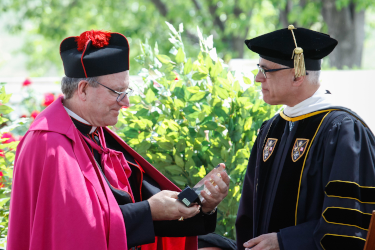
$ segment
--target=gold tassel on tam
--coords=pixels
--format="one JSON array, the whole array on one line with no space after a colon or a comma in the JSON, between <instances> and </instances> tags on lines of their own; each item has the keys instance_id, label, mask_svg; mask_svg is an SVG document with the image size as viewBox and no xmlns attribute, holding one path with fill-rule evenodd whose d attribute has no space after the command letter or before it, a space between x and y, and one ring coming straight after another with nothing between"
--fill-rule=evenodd
<instances>
[{"instance_id":1,"label":"gold tassel on tam","mask_svg":"<svg viewBox=\"0 0 375 250\"><path fill-rule=\"evenodd\" d=\"M297 29L292 25L290 25L289 24L288 29L291 30L296 48L293 50L292 59L294 58L294 62L295 76L296 78L301 76L306 75L305 62L304 60L303 49L297 46L296 40L294 34L293 29Z\"/></svg>"}]
</instances>

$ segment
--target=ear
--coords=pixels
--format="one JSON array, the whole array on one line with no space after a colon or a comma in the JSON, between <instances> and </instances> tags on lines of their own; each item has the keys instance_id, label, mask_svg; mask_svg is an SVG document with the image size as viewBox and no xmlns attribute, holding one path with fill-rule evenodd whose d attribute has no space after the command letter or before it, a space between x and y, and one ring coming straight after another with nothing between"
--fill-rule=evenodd
<instances>
[{"instance_id":1,"label":"ear","mask_svg":"<svg viewBox=\"0 0 375 250\"><path fill-rule=\"evenodd\" d=\"M86 101L87 97L87 88L89 85L89 83L87 81L83 80L78 83L77 93L76 91L76 93L78 97L81 101Z\"/></svg>"},{"instance_id":2,"label":"ear","mask_svg":"<svg viewBox=\"0 0 375 250\"><path fill-rule=\"evenodd\" d=\"M295 87L297 87L301 86L304 81L305 81L306 75L298 77L295 77L295 69L292 70L294 78L293 81L292 85Z\"/></svg>"}]
</instances>

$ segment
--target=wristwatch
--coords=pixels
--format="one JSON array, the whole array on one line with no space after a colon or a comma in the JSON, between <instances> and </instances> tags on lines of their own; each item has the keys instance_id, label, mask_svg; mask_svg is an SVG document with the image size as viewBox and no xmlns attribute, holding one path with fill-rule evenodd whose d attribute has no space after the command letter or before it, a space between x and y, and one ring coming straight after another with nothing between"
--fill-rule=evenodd
<instances>
[{"instance_id":1,"label":"wristwatch","mask_svg":"<svg viewBox=\"0 0 375 250\"><path fill-rule=\"evenodd\" d=\"M203 212L202 208L201 207L201 212L205 215L211 215L215 213L217 209L217 208L216 206L213 210L207 213Z\"/></svg>"}]
</instances>

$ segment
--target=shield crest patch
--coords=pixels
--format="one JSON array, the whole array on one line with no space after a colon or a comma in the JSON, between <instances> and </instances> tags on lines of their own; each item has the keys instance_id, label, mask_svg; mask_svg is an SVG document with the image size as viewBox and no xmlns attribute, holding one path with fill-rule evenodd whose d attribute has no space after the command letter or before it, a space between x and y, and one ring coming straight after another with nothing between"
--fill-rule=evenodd
<instances>
[{"instance_id":1,"label":"shield crest patch","mask_svg":"<svg viewBox=\"0 0 375 250\"><path fill-rule=\"evenodd\" d=\"M302 157L306 150L309 142L309 139L305 139L297 138L293 147L292 154L292 158L293 162L295 162L299 160Z\"/></svg>"},{"instance_id":2,"label":"shield crest patch","mask_svg":"<svg viewBox=\"0 0 375 250\"><path fill-rule=\"evenodd\" d=\"M263 151L263 161L266 162L270 157L274 151L277 143L278 139L272 138L268 138Z\"/></svg>"}]
</instances>

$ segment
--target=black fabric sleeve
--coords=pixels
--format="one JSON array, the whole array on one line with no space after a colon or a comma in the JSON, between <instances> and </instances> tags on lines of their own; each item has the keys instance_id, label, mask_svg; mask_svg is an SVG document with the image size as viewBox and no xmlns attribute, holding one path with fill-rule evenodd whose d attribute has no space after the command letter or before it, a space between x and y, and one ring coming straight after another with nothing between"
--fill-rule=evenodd
<instances>
[{"instance_id":1,"label":"black fabric sleeve","mask_svg":"<svg viewBox=\"0 0 375 250\"><path fill-rule=\"evenodd\" d=\"M154 221L154 230L156 236L167 237L176 237L191 236L204 235L215 231L216 226L217 214L217 210L214 214L210 215L206 215L202 213L202 212L191 218L187 219L183 221L174 220L170 221Z\"/></svg>"},{"instance_id":2,"label":"black fabric sleeve","mask_svg":"<svg viewBox=\"0 0 375 250\"><path fill-rule=\"evenodd\" d=\"M119 205L124 218L126 230L128 248L140 245L151 243L155 242L155 236L152 217L150 207L148 201L140 201L142 202L131 203L124 205Z\"/></svg>"},{"instance_id":3,"label":"black fabric sleeve","mask_svg":"<svg viewBox=\"0 0 375 250\"><path fill-rule=\"evenodd\" d=\"M255 170L257 155L257 149L259 142L259 135L252 149L247 169L244 180L243 188L236 220L236 228L237 248L240 250L244 250L243 244L247 241L253 238L253 222L253 205L254 185L255 187L254 180Z\"/></svg>"},{"instance_id":4,"label":"black fabric sleeve","mask_svg":"<svg viewBox=\"0 0 375 250\"><path fill-rule=\"evenodd\" d=\"M279 245L281 250L286 249L292 249L317 250L317 247L312 236L317 225L319 220L313 220L294 226L285 228L280 230L278 234L278 239Z\"/></svg>"},{"instance_id":5,"label":"black fabric sleeve","mask_svg":"<svg viewBox=\"0 0 375 250\"><path fill-rule=\"evenodd\" d=\"M344 212L353 212L358 215L370 214L375 208L374 203L368 200L352 196L350 187L341 189L339 194L330 192L327 188L336 183L356 185L358 191L365 191L375 188L375 139L371 131L358 120L347 114L344 118L339 117L334 120L335 125L330 130L325 137L325 144L324 149L325 155L322 165L323 172L322 176L323 182L322 182L325 193L325 197L321 211L321 217L314 231L313 235L315 242L319 249L331 250L333 245L340 249L343 244L348 249L363 249L367 234L367 230L368 226L364 226L366 218L361 217L347 216ZM328 215L333 211L336 216L332 218ZM369 225L369 218L366 223ZM335 209L340 209L340 213Z\"/></svg>"},{"instance_id":6,"label":"black fabric sleeve","mask_svg":"<svg viewBox=\"0 0 375 250\"><path fill-rule=\"evenodd\" d=\"M283 246L282 238L280 232L278 232L277 235L279 247L280 250L285 250Z\"/></svg>"},{"instance_id":7,"label":"black fabric sleeve","mask_svg":"<svg viewBox=\"0 0 375 250\"><path fill-rule=\"evenodd\" d=\"M375 139L370 130L359 121L347 114L337 113L327 125L317 136L321 141L310 150L310 156L306 163L305 173L309 175L309 183L323 194L323 200L319 197L315 198L308 193L309 185L301 185L300 194L300 199L310 199L310 203L303 201L299 207L300 211L317 211L310 217L319 217L314 220L309 220L296 226L280 229L280 235L284 249L296 250L301 249L313 250L320 249L330 250L341 249L363 249L367 234L364 217L352 217L353 213L360 215L366 214L370 215L375 208L374 204L351 196L350 188L339 188L340 194L327 192L330 183L350 184L358 189L375 188ZM350 216L346 216L347 212L351 212Z\"/></svg>"}]
</instances>

